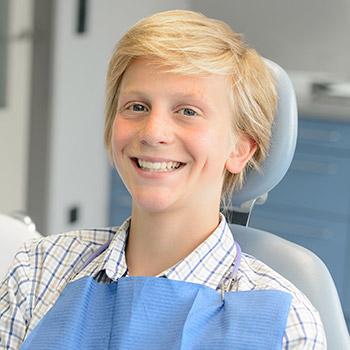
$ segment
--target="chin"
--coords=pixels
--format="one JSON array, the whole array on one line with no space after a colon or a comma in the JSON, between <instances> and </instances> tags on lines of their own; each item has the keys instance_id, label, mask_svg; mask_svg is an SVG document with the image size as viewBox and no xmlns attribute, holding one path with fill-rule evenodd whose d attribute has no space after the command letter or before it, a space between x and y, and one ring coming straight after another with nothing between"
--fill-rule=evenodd
<instances>
[{"instance_id":1,"label":"chin","mask_svg":"<svg viewBox=\"0 0 350 350\"><path fill-rule=\"evenodd\" d=\"M153 196L152 199L150 195L148 195L147 198L140 198L134 197L133 200L134 205L139 208L145 211L156 213L165 212L168 210L173 207L173 202L172 204L170 200L169 202L169 197L165 198L164 196L160 197Z\"/></svg>"}]
</instances>

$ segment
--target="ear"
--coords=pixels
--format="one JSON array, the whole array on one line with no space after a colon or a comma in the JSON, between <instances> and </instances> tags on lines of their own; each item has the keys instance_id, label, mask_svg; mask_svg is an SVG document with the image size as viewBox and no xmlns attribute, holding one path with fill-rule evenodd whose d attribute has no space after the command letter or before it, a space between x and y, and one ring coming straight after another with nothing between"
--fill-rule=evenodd
<instances>
[{"instance_id":1,"label":"ear","mask_svg":"<svg viewBox=\"0 0 350 350\"><path fill-rule=\"evenodd\" d=\"M242 135L237 141L233 151L230 153L229 157L226 161L225 165L227 170L233 174L240 173L244 168L247 163L254 154L257 148L256 142L248 135Z\"/></svg>"}]
</instances>

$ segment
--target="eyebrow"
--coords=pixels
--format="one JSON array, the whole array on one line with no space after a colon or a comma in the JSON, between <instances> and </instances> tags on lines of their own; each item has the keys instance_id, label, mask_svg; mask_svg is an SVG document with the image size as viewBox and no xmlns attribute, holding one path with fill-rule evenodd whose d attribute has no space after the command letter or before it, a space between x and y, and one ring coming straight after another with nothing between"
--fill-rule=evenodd
<instances>
[{"instance_id":1,"label":"eyebrow","mask_svg":"<svg viewBox=\"0 0 350 350\"><path fill-rule=\"evenodd\" d=\"M196 101L200 104L205 104L203 105L207 106L206 100L202 97L201 93L181 92L177 91L169 95L174 98L183 99L187 100L188 99ZM144 98L148 99L148 93L141 90L133 89L129 89L131 90L125 90L120 92L119 97L119 99L125 96L131 95L132 96Z\"/></svg>"}]
</instances>

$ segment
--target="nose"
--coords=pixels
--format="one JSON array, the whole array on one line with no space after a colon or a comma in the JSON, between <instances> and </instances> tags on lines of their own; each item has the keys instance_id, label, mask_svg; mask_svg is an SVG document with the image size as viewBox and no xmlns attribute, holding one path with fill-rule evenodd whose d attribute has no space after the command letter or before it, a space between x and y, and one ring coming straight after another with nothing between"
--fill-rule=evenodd
<instances>
[{"instance_id":1,"label":"nose","mask_svg":"<svg viewBox=\"0 0 350 350\"><path fill-rule=\"evenodd\" d=\"M140 130L138 135L140 142L147 145L152 146L171 144L174 138L173 127L171 121L171 117L164 111L153 109L143 121L142 126Z\"/></svg>"}]
</instances>

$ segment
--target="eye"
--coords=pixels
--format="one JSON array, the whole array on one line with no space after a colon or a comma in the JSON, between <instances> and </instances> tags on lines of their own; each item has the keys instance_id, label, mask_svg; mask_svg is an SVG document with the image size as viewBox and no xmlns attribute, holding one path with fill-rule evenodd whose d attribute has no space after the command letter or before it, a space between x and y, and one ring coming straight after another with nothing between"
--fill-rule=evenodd
<instances>
[{"instance_id":1,"label":"eye","mask_svg":"<svg viewBox=\"0 0 350 350\"><path fill-rule=\"evenodd\" d=\"M134 104L128 106L127 109L132 111L139 112L143 112L147 110L147 108L143 105L138 103L134 103Z\"/></svg>"},{"instance_id":2,"label":"eye","mask_svg":"<svg viewBox=\"0 0 350 350\"><path fill-rule=\"evenodd\" d=\"M187 108L183 108L179 110L179 113L184 115L187 116L196 116L197 114L193 109Z\"/></svg>"}]
</instances>

